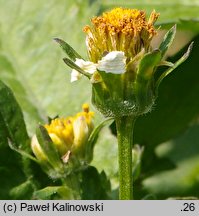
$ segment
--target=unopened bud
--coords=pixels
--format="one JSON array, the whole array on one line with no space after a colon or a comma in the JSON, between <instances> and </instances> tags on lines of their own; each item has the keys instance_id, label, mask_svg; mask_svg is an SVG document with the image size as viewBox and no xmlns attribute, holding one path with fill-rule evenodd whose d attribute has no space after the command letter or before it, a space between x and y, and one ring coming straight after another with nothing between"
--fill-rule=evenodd
<instances>
[{"instance_id":1,"label":"unopened bud","mask_svg":"<svg viewBox=\"0 0 199 216\"><path fill-rule=\"evenodd\" d=\"M31 143L31 147L34 154L38 160L42 162L47 161L48 161L48 160L41 147L35 134L32 138Z\"/></svg>"}]
</instances>

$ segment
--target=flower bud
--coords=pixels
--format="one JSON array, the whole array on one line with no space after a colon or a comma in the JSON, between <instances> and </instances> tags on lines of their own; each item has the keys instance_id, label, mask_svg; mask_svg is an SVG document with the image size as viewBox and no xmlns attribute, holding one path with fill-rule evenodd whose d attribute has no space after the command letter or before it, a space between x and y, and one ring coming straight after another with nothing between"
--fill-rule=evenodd
<instances>
[{"instance_id":1,"label":"flower bud","mask_svg":"<svg viewBox=\"0 0 199 216\"><path fill-rule=\"evenodd\" d=\"M86 42L89 57L92 62L96 63L100 82L95 82L95 78L91 77L92 89L92 103L106 116L117 117L133 115L138 116L149 112L152 108L155 102L157 95L157 91L159 84L176 66L170 66L171 68L161 76L157 75L157 81L155 78L155 73L158 66L164 64L162 60L165 53L173 41L176 30L174 26L166 35L158 49L153 50L151 46L151 41L157 33L154 24L159 16L159 14L153 11L147 20L145 12L134 9L116 8L108 12L103 13L102 16L91 18L92 25L84 27L84 31L87 35ZM181 63L186 60L187 56L178 61ZM179 64L177 61L176 68ZM173 64L167 64L168 66Z\"/></svg>"},{"instance_id":2,"label":"flower bud","mask_svg":"<svg viewBox=\"0 0 199 216\"><path fill-rule=\"evenodd\" d=\"M76 117L78 118L74 120L73 124L73 128L74 138L73 147L74 151L81 151L85 148L84 146L88 138L89 134L89 129L84 116L78 116L80 117Z\"/></svg>"},{"instance_id":3,"label":"flower bud","mask_svg":"<svg viewBox=\"0 0 199 216\"><path fill-rule=\"evenodd\" d=\"M43 151L40 145L36 136L35 134L32 138L31 143L31 147L34 154L38 160L44 162L44 161L46 162L48 161L47 157Z\"/></svg>"},{"instance_id":4,"label":"flower bud","mask_svg":"<svg viewBox=\"0 0 199 216\"><path fill-rule=\"evenodd\" d=\"M86 158L92 158L92 156L86 155L87 151L86 152L89 137L93 129L93 117L94 113L89 111L89 107L88 104L83 104L83 111L78 113L74 116L65 118L57 118L51 121L50 123L40 127L39 134L40 139L38 139L36 135L33 136L31 144L32 151L47 173L53 173L52 179L53 177L62 175L64 173L68 173L72 171L77 168L79 169L82 163L83 164L91 161L86 161ZM58 174L56 174L49 169L55 169Z\"/></svg>"},{"instance_id":5,"label":"flower bud","mask_svg":"<svg viewBox=\"0 0 199 216\"><path fill-rule=\"evenodd\" d=\"M148 112L154 104L153 79L152 75L147 77L141 77L139 74L140 68L140 64L146 53L151 51L150 43L153 37L157 33L153 25L159 15L153 11L148 21L144 12L134 9L128 9L116 8L109 12L103 13L103 15L92 19L92 26L87 26L83 29L87 34L87 43L89 56L92 61L97 63L97 69L102 78L102 82L98 83L93 83L92 103L106 116L114 116L112 117L131 115L139 115ZM152 64L149 68L151 68L151 75L153 71L156 65ZM145 73L147 73L148 68L147 67Z\"/></svg>"},{"instance_id":6,"label":"flower bud","mask_svg":"<svg viewBox=\"0 0 199 216\"><path fill-rule=\"evenodd\" d=\"M79 58L81 56L67 44L65 51L71 60L65 58L64 61L68 66L72 68L71 80L74 81L80 78L80 73L90 79L92 86L92 101L98 110L108 117L138 116L147 113L151 111L158 94L158 88L163 79L177 67L188 58L192 45L192 43L187 51L176 63L166 62L164 58L166 52L172 43L176 32L176 26L172 27L166 34L158 49L153 49L151 45L151 41L157 33L154 24L160 15L153 10L148 19L145 12L136 9L116 8L108 12L105 12L100 16L92 18L90 26L85 26L83 30L87 35L86 40L86 44L89 58L89 62ZM163 65L169 68L162 73L156 73L156 69Z\"/></svg>"}]
</instances>

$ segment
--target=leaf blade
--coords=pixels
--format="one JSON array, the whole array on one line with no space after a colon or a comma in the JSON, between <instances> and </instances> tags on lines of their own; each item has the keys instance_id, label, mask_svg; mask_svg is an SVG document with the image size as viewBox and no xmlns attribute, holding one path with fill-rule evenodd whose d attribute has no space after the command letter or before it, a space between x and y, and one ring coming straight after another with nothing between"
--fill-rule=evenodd
<instances>
[{"instance_id":1,"label":"leaf blade","mask_svg":"<svg viewBox=\"0 0 199 216\"><path fill-rule=\"evenodd\" d=\"M12 92L4 83L0 81L0 104L1 122L3 122L5 130L6 130L6 137L10 139L13 144L18 148L20 148L24 150L30 151L30 147L28 143L29 141L29 137L27 132L26 127L21 109L14 96Z\"/></svg>"},{"instance_id":2,"label":"leaf blade","mask_svg":"<svg viewBox=\"0 0 199 216\"><path fill-rule=\"evenodd\" d=\"M74 60L75 62L76 58L81 59L83 59L70 45L61 39L57 38L54 38L54 39L60 46L63 50L73 62Z\"/></svg>"}]
</instances>

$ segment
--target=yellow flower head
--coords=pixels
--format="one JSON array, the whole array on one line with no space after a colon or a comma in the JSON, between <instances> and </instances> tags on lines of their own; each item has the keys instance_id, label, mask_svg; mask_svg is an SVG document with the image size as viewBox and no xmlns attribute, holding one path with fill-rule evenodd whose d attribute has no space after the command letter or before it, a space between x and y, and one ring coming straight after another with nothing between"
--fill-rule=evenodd
<instances>
[{"instance_id":1,"label":"yellow flower head","mask_svg":"<svg viewBox=\"0 0 199 216\"><path fill-rule=\"evenodd\" d=\"M69 117L65 118L57 118L53 120L52 120L50 124L46 124L45 127L47 129L48 133L56 147L61 156L65 155L68 151L72 151L77 149L75 148L79 148L86 143L88 137L93 129L93 124L92 120L93 120L94 113L89 111L89 105L87 104L83 104L82 109L83 107L83 111L78 113L74 116Z\"/></svg>"},{"instance_id":2,"label":"yellow flower head","mask_svg":"<svg viewBox=\"0 0 199 216\"><path fill-rule=\"evenodd\" d=\"M65 177L75 170L79 170L85 168L87 164L91 162L93 156L93 152L94 144L96 141L91 134L94 128L93 121L94 113L89 110L89 104L83 104L82 108L83 110L75 115L64 118L59 118L53 119L50 123L43 126L41 124L38 128L36 135L33 136L31 142L31 148L38 162L44 170L51 178L56 179L64 176ZM94 139L89 140L90 136ZM95 136L99 133L95 133L94 132Z\"/></svg>"},{"instance_id":3,"label":"yellow flower head","mask_svg":"<svg viewBox=\"0 0 199 216\"><path fill-rule=\"evenodd\" d=\"M147 52L150 48L150 43L153 36L157 33L153 25L159 16L159 14L154 11L151 14L148 20L147 20L145 12L135 9L116 8L108 12L103 13L102 16L91 18L92 26L85 26L83 30L87 33L87 44L89 56L91 61L96 63L105 55L109 52L114 51L123 51L126 57L128 62L143 49Z\"/></svg>"}]
</instances>

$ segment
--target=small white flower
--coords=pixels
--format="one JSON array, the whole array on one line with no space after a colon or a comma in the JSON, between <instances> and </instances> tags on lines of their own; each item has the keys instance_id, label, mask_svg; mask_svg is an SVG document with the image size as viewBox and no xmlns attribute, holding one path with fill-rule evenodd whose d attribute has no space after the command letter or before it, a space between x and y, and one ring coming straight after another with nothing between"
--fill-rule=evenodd
<instances>
[{"instance_id":1,"label":"small white flower","mask_svg":"<svg viewBox=\"0 0 199 216\"><path fill-rule=\"evenodd\" d=\"M126 69L125 67L126 65L126 58L124 54L124 52L120 51L113 51L109 53L99 61L98 62L97 68L99 71L103 71L107 73L120 74L125 73Z\"/></svg>"},{"instance_id":2,"label":"small white flower","mask_svg":"<svg viewBox=\"0 0 199 216\"><path fill-rule=\"evenodd\" d=\"M96 64L93 64L95 63L89 61L85 61L82 59L80 59L76 58L75 64L78 66L83 70L88 73L93 74L96 70ZM82 75L77 71L73 69L71 73L71 82L77 81Z\"/></svg>"}]
</instances>

